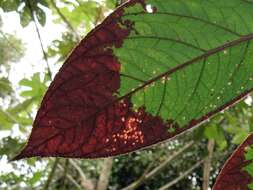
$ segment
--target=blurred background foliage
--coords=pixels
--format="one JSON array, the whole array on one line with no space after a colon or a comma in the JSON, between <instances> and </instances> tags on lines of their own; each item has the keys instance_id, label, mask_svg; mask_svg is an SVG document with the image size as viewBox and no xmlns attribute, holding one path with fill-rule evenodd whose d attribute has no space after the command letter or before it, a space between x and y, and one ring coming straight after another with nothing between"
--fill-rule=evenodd
<instances>
[{"instance_id":1,"label":"blurred background foliage","mask_svg":"<svg viewBox=\"0 0 253 190\"><path fill-rule=\"evenodd\" d=\"M218 115L205 124L181 135L175 140L157 145L147 149L118 157L94 160L50 159L38 159L34 158L21 161L8 163L11 158L20 150L31 130L31 126L37 109L50 81L50 74L47 69L38 73L32 73L31 77L26 77L19 81L18 86L13 85L9 78L10 69L26 55L26 45L14 34L5 32L2 28L3 21L1 16L10 12L16 12L22 27L26 27L30 24L35 24L38 39L41 43L42 58L46 61L53 59L55 63L50 67L59 67L66 58L71 50L91 29L102 21L116 6L120 5L123 1L111 0L98 1L92 0L0 0L0 189L13 190L27 189L62 190L67 189L108 190L131 190L135 189L142 190L168 189L179 190L208 190L212 185L222 165L238 144L242 142L249 133L253 131L251 101L250 97L236 106ZM56 24L63 25L65 29L62 33L60 38L54 39L49 47L43 47L43 43L40 37L40 27L44 27L49 19ZM51 11L53 17L48 17L46 11Z\"/></svg>"}]
</instances>

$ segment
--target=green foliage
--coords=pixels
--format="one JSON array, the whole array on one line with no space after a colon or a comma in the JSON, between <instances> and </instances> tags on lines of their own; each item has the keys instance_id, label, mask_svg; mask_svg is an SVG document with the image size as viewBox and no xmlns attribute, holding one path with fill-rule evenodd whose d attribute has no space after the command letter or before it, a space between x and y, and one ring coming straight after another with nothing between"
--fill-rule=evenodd
<instances>
[{"instance_id":1,"label":"green foliage","mask_svg":"<svg viewBox=\"0 0 253 190\"><path fill-rule=\"evenodd\" d=\"M253 177L253 149L250 145L249 147L246 147L245 159L250 162L250 163L246 165L243 169L250 175ZM248 187L251 189L253 189L253 182L249 184Z\"/></svg>"},{"instance_id":2,"label":"green foliage","mask_svg":"<svg viewBox=\"0 0 253 190\"><path fill-rule=\"evenodd\" d=\"M46 74L44 78L44 79L41 80L40 75L40 73L36 73L30 78L32 79L22 79L19 83L19 85L27 88L27 90L23 90L20 94L22 97L27 98L32 98L38 103L40 102L44 94L47 89L47 85L46 84L49 80L49 78Z\"/></svg>"},{"instance_id":3,"label":"green foliage","mask_svg":"<svg viewBox=\"0 0 253 190\"><path fill-rule=\"evenodd\" d=\"M109 8L107 9L114 9L116 4L117 4L117 0L105 0L105 6Z\"/></svg>"},{"instance_id":4,"label":"green foliage","mask_svg":"<svg viewBox=\"0 0 253 190\"><path fill-rule=\"evenodd\" d=\"M24 56L25 49L23 44L21 40L16 38L16 36L11 34L7 34L1 31L0 32L0 66L4 66L4 67L7 71L8 72L10 68L10 63L13 62L17 62L21 59L20 58ZM5 81L6 85L8 83L6 79ZM1 74L1 69L0 72ZM4 82L3 80L2 82Z\"/></svg>"},{"instance_id":5,"label":"green foliage","mask_svg":"<svg viewBox=\"0 0 253 190\"><path fill-rule=\"evenodd\" d=\"M40 7L48 7L48 4L46 0L35 0L37 1L31 0L3 0L1 1L0 2L0 6L5 12L16 11L20 16L20 22L23 27L26 27L32 20L33 22L33 16L35 16L41 25L44 26L46 21L46 15L42 8Z\"/></svg>"},{"instance_id":6,"label":"green foliage","mask_svg":"<svg viewBox=\"0 0 253 190\"><path fill-rule=\"evenodd\" d=\"M6 78L4 77L2 78L0 78L0 97L3 97L12 93L13 91L10 81Z\"/></svg>"},{"instance_id":7,"label":"green foliage","mask_svg":"<svg viewBox=\"0 0 253 190\"><path fill-rule=\"evenodd\" d=\"M10 129L13 125L13 124L17 123L15 121L15 118L14 118L7 112L1 109L0 110L0 128L1 130L6 129Z\"/></svg>"},{"instance_id":8,"label":"green foliage","mask_svg":"<svg viewBox=\"0 0 253 190\"><path fill-rule=\"evenodd\" d=\"M205 1L201 2L197 0L193 1L163 1L163 3L153 0L146 1L156 8L156 14L147 13L140 4L125 8L125 15L123 19L135 23L135 29L124 42L121 48L114 48L114 52L121 63L121 80L120 95L123 96L129 93L134 89L139 89L131 96L136 108L145 106L146 110L154 116L159 115L165 120L170 120L182 127L186 127L192 120L197 120L225 104L230 102L241 93L251 89L253 84L252 73L253 68L250 59L253 52L252 39L250 39L229 45L229 42L235 41L241 39L241 36L250 34L253 30L253 25L251 21L251 15L253 4L241 3L236 12L233 11L233 5L239 4L238 0L217 1L215 4L220 9L214 9L210 5L211 1ZM226 19L219 13L222 9L225 17L229 15L233 17L233 21ZM239 22L243 14L245 22ZM235 28L232 23L235 23L241 27ZM213 36L219 36L218 40ZM145 86L142 88L137 88L141 86ZM204 11L202 7L206 7Z\"/></svg>"},{"instance_id":9,"label":"green foliage","mask_svg":"<svg viewBox=\"0 0 253 190\"><path fill-rule=\"evenodd\" d=\"M221 126L214 123L210 123L212 124L206 126L205 129L204 134L208 139L212 139L215 140L215 141L219 147L220 150L222 150L226 148L227 146L227 142L225 138L225 134L224 130Z\"/></svg>"},{"instance_id":10,"label":"green foliage","mask_svg":"<svg viewBox=\"0 0 253 190\"><path fill-rule=\"evenodd\" d=\"M63 62L69 54L72 48L73 49L76 44L76 41L74 35L70 33L63 33L61 39L58 39L53 41L51 46L48 49L48 56L51 57L59 57L58 60L58 62Z\"/></svg>"},{"instance_id":11,"label":"green foliage","mask_svg":"<svg viewBox=\"0 0 253 190\"><path fill-rule=\"evenodd\" d=\"M243 142L249 134L253 131L252 119L252 108L245 105L245 103L240 103L234 110L234 112L229 112L225 114L225 116L229 123L225 128L226 131L233 135L232 143L239 144Z\"/></svg>"}]
</instances>

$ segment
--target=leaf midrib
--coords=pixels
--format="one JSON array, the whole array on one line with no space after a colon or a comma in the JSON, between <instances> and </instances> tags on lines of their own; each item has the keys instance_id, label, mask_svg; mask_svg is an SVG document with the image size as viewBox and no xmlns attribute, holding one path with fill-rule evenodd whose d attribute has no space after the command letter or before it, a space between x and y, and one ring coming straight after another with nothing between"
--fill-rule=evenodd
<instances>
[{"instance_id":1,"label":"leaf midrib","mask_svg":"<svg viewBox=\"0 0 253 190\"><path fill-rule=\"evenodd\" d=\"M204 58L208 58L210 56L225 50L228 48L235 46L243 42L249 41L253 39L253 33L243 36L240 38L224 44L215 48L209 50L205 53L190 60L171 69L147 81L142 85L138 87L130 92L118 98L114 101L112 102L114 103L123 99L133 94L147 86L163 78L163 77L167 77L171 74L179 70L191 65ZM107 107L106 105L105 107Z\"/></svg>"}]
</instances>

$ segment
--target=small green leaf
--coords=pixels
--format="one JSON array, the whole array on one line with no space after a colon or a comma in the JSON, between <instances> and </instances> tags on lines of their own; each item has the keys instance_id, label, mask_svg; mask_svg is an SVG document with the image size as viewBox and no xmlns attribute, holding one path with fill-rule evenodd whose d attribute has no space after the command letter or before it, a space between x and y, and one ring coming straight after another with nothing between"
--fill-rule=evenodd
<instances>
[{"instance_id":1,"label":"small green leaf","mask_svg":"<svg viewBox=\"0 0 253 190\"><path fill-rule=\"evenodd\" d=\"M37 7L36 11L35 9L35 14L39 22L42 26L45 26L46 20L46 14L45 13L41 8Z\"/></svg>"},{"instance_id":2,"label":"small green leaf","mask_svg":"<svg viewBox=\"0 0 253 190\"><path fill-rule=\"evenodd\" d=\"M204 133L207 138L210 139L214 139L215 141L218 145L220 150L222 150L227 146L227 142L225 138L223 129L220 126L213 124L206 126Z\"/></svg>"},{"instance_id":3,"label":"small green leaf","mask_svg":"<svg viewBox=\"0 0 253 190\"><path fill-rule=\"evenodd\" d=\"M20 16L20 22L23 27L26 27L32 20L32 19L29 8L26 6L19 12Z\"/></svg>"}]
</instances>

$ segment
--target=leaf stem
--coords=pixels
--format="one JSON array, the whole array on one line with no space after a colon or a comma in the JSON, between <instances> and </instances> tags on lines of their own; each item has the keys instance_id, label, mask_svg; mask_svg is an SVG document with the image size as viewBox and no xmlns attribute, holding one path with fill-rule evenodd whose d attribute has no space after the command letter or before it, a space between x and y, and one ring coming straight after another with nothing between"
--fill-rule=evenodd
<instances>
[{"instance_id":1,"label":"leaf stem","mask_svg":"<svg viewBox=\"0 0 253 190\"><path fill-rule=\"evenodd\" d=\"M35 25L36 30L38 38L40 43L41 49L42 50L44 59L47 65L48 74L50 79L51 81L52 79L52 74L49 63L47 55L45 49L43 45L41 36L38 25L37 24L36 20L34 16L34 12L32 8L30 0L28 0L27 3L28 8L29 8L32 19Z\"/></svg>"}]
</instances>

